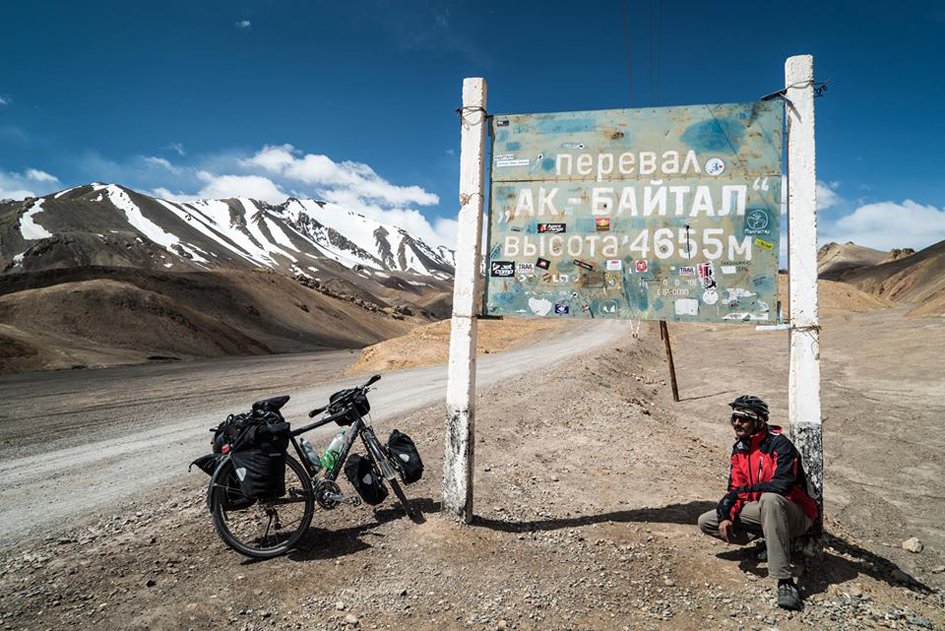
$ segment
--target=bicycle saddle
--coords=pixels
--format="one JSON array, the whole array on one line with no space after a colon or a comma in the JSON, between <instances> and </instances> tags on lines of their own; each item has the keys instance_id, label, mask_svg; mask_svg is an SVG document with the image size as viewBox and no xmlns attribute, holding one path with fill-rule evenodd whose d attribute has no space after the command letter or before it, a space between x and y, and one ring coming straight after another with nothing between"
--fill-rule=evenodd
<instances>
[{"instance_id":1,"label":"bicycle saddle","mask_svg":"<svg viewBox=\"0 0 945 631\"><path fill-rule=\"evenodd\" d=\"M278 412L290 398L290 395L283 395L257 401L252 404L252 408L253 412Z\"/></svg>"}]
</instances>

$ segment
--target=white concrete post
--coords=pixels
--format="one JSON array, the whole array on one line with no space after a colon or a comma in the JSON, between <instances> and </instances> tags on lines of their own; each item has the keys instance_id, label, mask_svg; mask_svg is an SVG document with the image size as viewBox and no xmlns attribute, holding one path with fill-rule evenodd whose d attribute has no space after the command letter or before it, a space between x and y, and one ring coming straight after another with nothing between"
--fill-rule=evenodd
<instances>
[{"instance_id":1,"label":"white concrete post","mask_svg":"<svg viewBox=\"0 0 945 631\"><path fill-rule=\"evenodd\" d=\"M477 321L476 316L481 290L480 269L484 195L484 173L486 118L486 84L483 78L466 78L463 83L463 107L460 111L461 127L460 202L448 371L446 432L445 440L443 498L442 511L468 524L473 519L473 487Z\"/></svg>"},{"instance_id":2,"label":"white concrete post","mask_svg":"<svg viewBox=\"0 0 945 631\"><path fill-rule=\"evenodd\" d=\"M800 55L789 58L785 64L787 130L788 134L788 211L789 231L788 254L790 314L792 325L790 335L789 416L793 440L801 455L806 473L820 495L823 491L823 448L820 386L816 196L814 93L813 56Z\"/></svg>"}]
</instances>

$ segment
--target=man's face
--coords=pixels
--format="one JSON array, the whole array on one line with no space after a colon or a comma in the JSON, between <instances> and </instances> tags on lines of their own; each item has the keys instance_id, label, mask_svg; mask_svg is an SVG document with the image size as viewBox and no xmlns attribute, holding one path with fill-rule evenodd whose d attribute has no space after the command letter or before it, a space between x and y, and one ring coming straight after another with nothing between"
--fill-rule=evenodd
<instances>
[{"instance_id":1,"label":"man's face","mask_svg":"<svg viewBox=\"0 0 945 631\"><path fill-rule=\"evenodd\" d=\"M731 421L733 429L737 438L742 439L747 438L756 432L757 422L756 417L752 414L746 411L736 409L732 411Z\"/></svg>"}]
</instances>

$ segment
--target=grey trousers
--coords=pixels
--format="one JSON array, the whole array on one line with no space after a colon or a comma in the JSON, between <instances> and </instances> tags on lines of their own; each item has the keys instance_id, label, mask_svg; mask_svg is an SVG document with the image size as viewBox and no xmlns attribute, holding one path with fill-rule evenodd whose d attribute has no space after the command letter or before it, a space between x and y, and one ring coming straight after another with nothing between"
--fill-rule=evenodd
<instances>
[{"instance_id":1,"label":"grey trousers","mask_svg":"<svg viewBox=\"0 0 945 631\"><path fill-rule=\"evenodd\" d=\"M763 493L759 501L746 503L734 523L731 541L741 545L747 544L752 539L751 535L763 536L766 542L769 576L776 579L784 579L791 578L790 560L791 556L791 540L804 534L812 525L811 521L799 506L782 496L774 493ZM715 509L700 515L698 522L700 529L706 534L720 538L718 518Z\"/></svg>"}]
</instances>

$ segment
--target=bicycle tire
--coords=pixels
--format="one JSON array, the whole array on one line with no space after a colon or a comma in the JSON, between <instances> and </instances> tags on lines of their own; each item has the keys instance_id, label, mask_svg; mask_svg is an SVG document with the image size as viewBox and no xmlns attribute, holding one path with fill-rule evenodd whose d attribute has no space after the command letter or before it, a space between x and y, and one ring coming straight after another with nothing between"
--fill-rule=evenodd
<instances>
[{"instance_id":1,"label":"bicycle tire","mask_svg":"<svg viewBox=\"0 0 945 631\"><path fill-rule=\"evenodd\" d=\"M226 485L234 465L229 459L222 463L211 481L211 511L216 532L227 546L237 552L251 558L260 559L272 558L286 553L299 541L309 528L314 512L314 495L310 478L300 463L287 454L286 463L285 497L269 500L247 501L240 488Z\"/></svg>"},{"instance_id":2,"label":"bicycle tire","mask_svg":"<svg viewBox=\"0 0 945 631\"><path fill-rule=\"evenodd\" d=\"M389 484L410 521L419 522L419 515L410 504L401 487L397 480L387 480L388 485Z\"/></svg>"}]
</instances>

